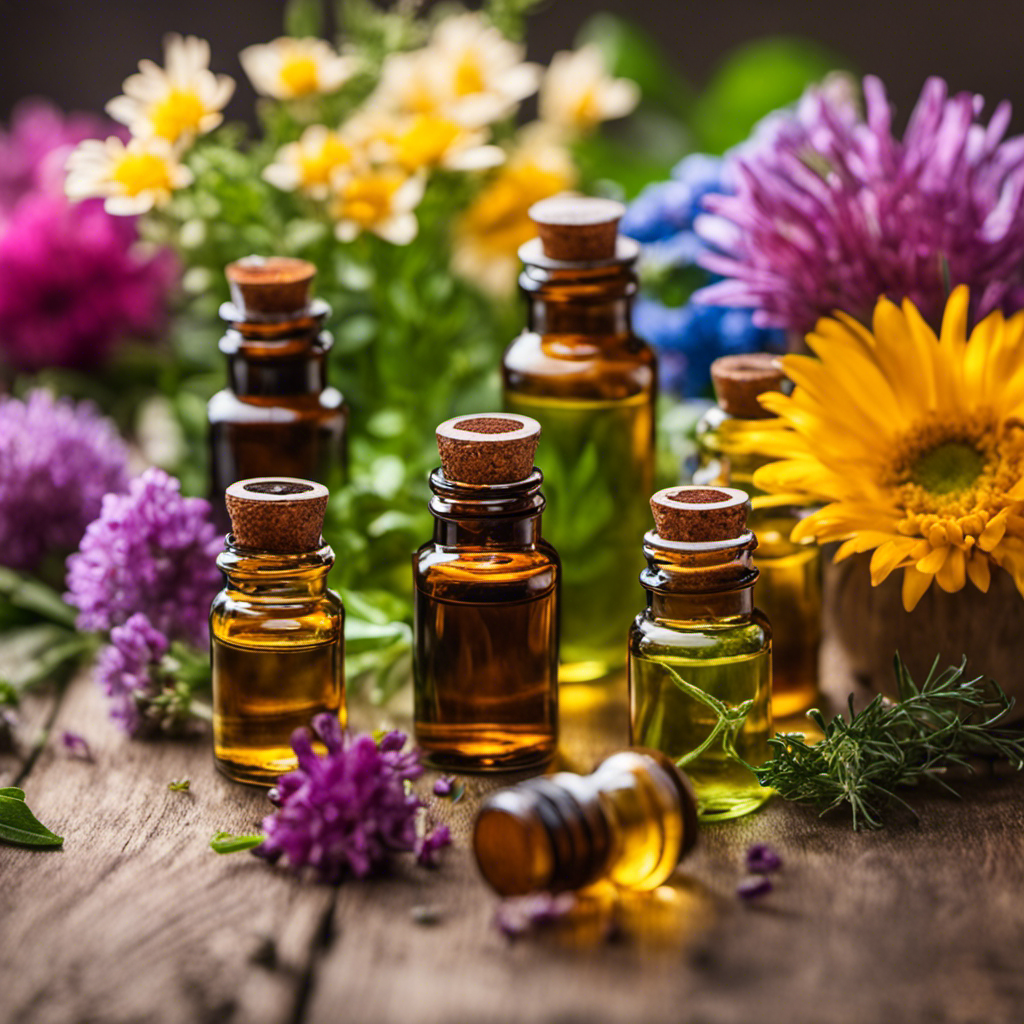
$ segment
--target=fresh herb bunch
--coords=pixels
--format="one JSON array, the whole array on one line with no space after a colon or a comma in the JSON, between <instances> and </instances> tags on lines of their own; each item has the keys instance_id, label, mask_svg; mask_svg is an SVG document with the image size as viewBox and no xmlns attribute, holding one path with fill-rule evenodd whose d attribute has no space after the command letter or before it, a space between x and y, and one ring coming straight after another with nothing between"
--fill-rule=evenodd
<instances>
[{"instance_id":1,"label":"fresh herb bunch","mask_svg":"<svg viewBox=\"0 0 1024 1024\"><path fill-rule=\"evenodd\" d=\"M964 679L966 660L939 673L937 656L923 686L916 685L898 654L893 659L900 701L877 696L860 712L854 713L851 695L848 719L840 713L828 723L818 709L807 713L825 735L821 741L809 745L800 734L782 734L769 740L777 756L753 769L762 785L770 787L785 799L815 805L824 813L845 804L851 808L854 829L882 827L882 812L893 802L918 815L898 794L897 790L930 779L952 793L956 792L942 777L943 770L956 766L971 769L971 757L1007 758L1019 770L1024 767L1024 734L999 727L1014 702L995 682L984 678Z\"/></svg>"}]
</instances>

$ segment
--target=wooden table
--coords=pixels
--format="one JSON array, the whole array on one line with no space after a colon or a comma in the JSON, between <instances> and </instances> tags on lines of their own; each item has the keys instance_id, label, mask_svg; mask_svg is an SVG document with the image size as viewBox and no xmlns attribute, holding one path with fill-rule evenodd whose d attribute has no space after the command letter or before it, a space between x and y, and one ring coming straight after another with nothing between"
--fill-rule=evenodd
<instances>
[{"instance_id":1,"label":"wooden table","mask_svg":"<svg viewBox=\"0 0 1024 1024\"><path fill-rule=\"evenodd\" d=\"M618 900L599 892L585 901L572 926L510 943L491 923L496 901L478 878L467 847L468 828L485 781L473 777L461 802L433 801L434 812L450 822L457 841L436 872L402 864L390 877L332 888L300 883L247 854L218 857L207 846L215 830L249 831L268 809L262 792L230 784L213 770L206 738L184 743L127 741L106 719L103 699L88 678L79 678L62 695L30 701L25 715L55 736L68 727L86 736L96 763L72 760L52 738L39 752L0 761L0 784L21 784L39 818L67 838L63 850L48 853L0 846L0 1020L5 1024L222 1024L329 1024L563 1024L704 1022L708 1024L906 1024L943 1021L1022 1024L1024 1005L1024 777L999 777L966 782L962 802L933 792L913 796L921 824L902 821L881 832L854 834L845 816L821 822L813 813L775 800L758 815L704 829L701 844L670 885L647 897ZM563 749L568 763L582 768L626 739L622 683L588 697L573 691L563 703ZM786 861L776 891L752 906L735 898L745 849L752 841L769 841ZM364 724L400 724L404 713L356 707ZM430 907L441 919L434 925L416 923L415 907ZM190 793L170 792L169 780L190 777ZM619 927L609 940L610 914Z\"/></svg>"}]
</instances>

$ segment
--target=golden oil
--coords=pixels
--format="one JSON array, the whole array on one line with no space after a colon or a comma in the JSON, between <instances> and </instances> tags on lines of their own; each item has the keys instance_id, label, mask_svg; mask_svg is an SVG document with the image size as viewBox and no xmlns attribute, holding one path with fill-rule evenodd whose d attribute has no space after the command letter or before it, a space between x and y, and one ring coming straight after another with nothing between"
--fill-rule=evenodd
<instances>
[{"instance_id":1,"label":"golden oil","mask_svg":"<svg viewBox=\"0 0 1024 1024\"><path fill-rule=\"evenodd\" d=\"M650 500L659 527L645 536L644 549L648 564L640 579L648 594L648 608L636 617L629 634L630 742L660 750L674 760L685 759L685 769L696 791L701 820L726 820L754 811L770 797L751 771L733 757L720 735L712 739L721 707L733 712L749 702L747 716L732 738L732 750L754 767L769 758L768 740L772 730L772 632L766 617L753 606L753 589L759 573L750 560L757 541L744 524L750 501L744 491L683 486L659 492Z\"/></svg>"},{"instance_id":2,"label":"golden oil","mask_svg":"<svg viewBox=\"0 0 1024 1024\"><path fill-rule=\"evenodd\" d=\"M218 560L227 584L214 601L211 612L214 753L217 767L235 781L268 785L297 764L290 740L295 729L309 726L313 717L325 712L339 715L344 725L343 625L344 613L340 598L327 588L327 575L334 561L333 551L319 537L327 489L312 482L285 478L266 478L236 483L228 491L228 505L235 528ZM304 521L305 536L281 523L290 517ZM311 500L323 497L322 509L310 509ZM272 550L283 546L299 548L294 551Z\"/></svg>"},{"instance_id":3,"label":"golden oil","mask_svg":"<svg viewBox=\"0 0 1024 1024\"><path fill-rule=\"evenodd\" d=\"M697 840L696 804L686 777L663 755L651 750L624 750L604 760L590 776L563 773L527 781L486 798L475 822L473 846L478 866L485 880L503 897L533 892L577 889L604 878L626 889L649 891L663 884Z\"/></svg>"}]
</instances>

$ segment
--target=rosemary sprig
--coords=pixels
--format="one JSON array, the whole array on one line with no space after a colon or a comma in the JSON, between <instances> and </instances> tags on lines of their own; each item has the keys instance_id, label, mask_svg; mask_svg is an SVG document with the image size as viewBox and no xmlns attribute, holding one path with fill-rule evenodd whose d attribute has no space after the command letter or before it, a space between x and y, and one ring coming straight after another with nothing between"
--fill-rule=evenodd
<instances>
[{"instance_id":1,"label":"rosemary sprig","mask_svg":"<svg viewBox=\"0 0 1024 1024\"><path fill-rule=\"evenodd\" d=\"M848 719L840 714L827 723L818 709L807 713L825 734L823 740L809 745L800 734L782 734L770 740L776 756L753 769L762 785L773 788L784 799L811 804L825 813L846 803L851 809L854 829L881 827L883 809L894 802L917 814L896 792L930 778L950 792L956 793L940 775L943 770L957 765L971 770L970 757L1007 758L1019 770L1024 767L1024 734L999 727L1014 702L994 681L964 678L966 660L937 674L938 656L923 686L916 685L898 654L893 658L899 693L898 703L878 695L860 712L855 714L851 696Z\"/></svg>"},{"instance_id":2,"label":"rosemary sprig","mask_svg":"<svg viewBox=\"0 0 1024 1024\"><path fill-rule=\"evenodd\" d=\"M677 767L683 768L707 750L721 737L721 745L726 754L743 761L736 749L736 739L754 702L751 698L734 707L727 705L700 688L688 682L670 666L665 666L676 686L693 699L710 708L718 717L711 731L701 744L676 760Z\"/></svg>"}]
</instances>

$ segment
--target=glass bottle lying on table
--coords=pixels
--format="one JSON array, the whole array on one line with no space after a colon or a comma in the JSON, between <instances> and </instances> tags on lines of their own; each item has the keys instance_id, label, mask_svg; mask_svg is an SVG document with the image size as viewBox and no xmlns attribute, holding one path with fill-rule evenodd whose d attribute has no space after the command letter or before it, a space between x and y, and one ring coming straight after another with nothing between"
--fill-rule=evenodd
<instances>
[{"instance_id":1,"label":"glass bottle lying on table","mask_svg":"<svg viewBox=\"0 0 1024 1024\"><path fill-rule=\"evenodd\" d=\"M635 542L647 522L646 498L653 488L656 379L655 353L631 329L631 308L637 285L634 267L640 248L633 240L617 236L617 223L625 208L610 200L560 197L536 204L529 212L541 235L519 250L525 267L519 283L528 301L528 328L508 347L503 360L504 404L510 412L529 415L542 423L545 441L538 458L548 500L545 531L562 558L564 575L560 681L567 684L600 678L623 665L622 621L634 610L639 593L636 577L643 565Z\"/></svg>"},{"instance_id":2,"label":"glass bottle lying on table","mask_svg":"<svg viewBox=\"0 0 1024 1024\"><path fill-rule=\"evenodd\" d=\"M327 587L327 575L334 561L333 550L322 541L321 530L329 492L314 481L275 477L238 481L227 490L227 505L234 528L217 563L226 576L226 586L215 598L211 611L214 752L217 768L236 781L270 786L297 764L290 740L296 728L307 726L315 715L326 712L338 715L344 725L344 612L340 598Z\"/></svg>"},{"instance_id":3,"label":"glass bottle lying on table","mask_svg":"<svg viewBox=\"0 0 1024 1024\"><path fill-rule=\"evenodd\" d=\"M722 820L750 813L772 795L730 751L755 767L767 759L772 728L771 689L772 682L771 631L767 618L753 606L753 587L759 573L750 560L757 541L745 525L750 500L744 491L723 488L677 487L660 491L650 499L657 527L643 538L648 567L640 576L648 595L648 608L636 618L629 632L630 742L659 750L686 769L696 792L701 820ZM719 727L722 714L735 716L737 724Z\"/></svg>"},{"instance_id":4,"label":"glass bottle lying on table","mask_svg":"<svg viewBox=\"0 0 1024 1024\"><path fill-rule=\"evenodd\" d=\"M771 459L757 453L758 435L773 418L758 402L758 395L782 389L785 377L776 359L768 353L720 357L712 364L711 372L719 405L709 410L697 425L698 467L692 479L700 486L736 486L752 494L752 511L748 522L758 541L754 564L760 572L755 593L757 604L771 620L773 635L773 716L778 719L805 712L818 698L818 661L821 635L822 567L820 550L815 543L797 544L789 538L801 515L811 511L794 503L794 497L767 495L753 487L753 473Z\"/></svg>"},{"instance_id":5,"label":"glass bottle lying on table","mask_svg":"<svg viewBox=\"0 0 1024 1024\"><path fill-rule=\"evenodd\" d=\"M417 743L431 764L446 769L477 771L522 769L544 765L553 757L557 746L559 589L560 567L556 552L541 536L542 475L532 464L541 426L529 417L478 413L453 419L436 428L442 466L430 475L435 536L414 555L414 723Z\"/></svg>"}]
</instances>

